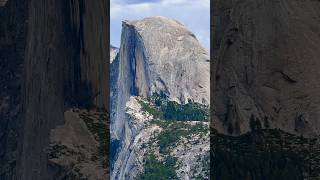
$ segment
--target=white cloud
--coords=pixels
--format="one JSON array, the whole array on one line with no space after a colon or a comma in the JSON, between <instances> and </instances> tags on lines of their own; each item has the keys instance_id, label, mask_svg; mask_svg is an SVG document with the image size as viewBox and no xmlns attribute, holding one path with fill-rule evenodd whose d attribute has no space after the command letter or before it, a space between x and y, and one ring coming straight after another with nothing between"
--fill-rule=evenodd
<instances>
[{"instance_id":1,"label":"white cloud","mask_svg":"<svg viewBox=\"0 0 320 180\"><path fill-rule=\"evenodd\" d=\"M110 13L111 19L115 19L121 17L127 16L129 17L135 14L140 14L138 13L144 14L142 13L147 12L153 10L151 9L152 7L150 3L131 4L116 3L112 3L111 6Z\"/></svg>"},{"instance_id":2,"label":"white cloud","mask_svg":"<svg viewBox=\"0 0 320 180\"><path fill-rule=\"evenodd\" d=\"M135 4L128 3L129 0L110 0L111 10L111 41L114 45L119 46L121 31L121 21L127 19L141 19L148 16L158 16L158 15L170 17L175 19L181 22L189 28L197 37L200 42L209 50L210 38L210 0L162 0L158 2L148 2L140 0L140 2Z\"/></svg>"},{"instance_id":3,"label":"white cloud","mask_svg":"<svg viewBox=\"0 0 320 180\"><path fill-rule=\"evenodd\" d=\"M183 4L190 3L190 1L186 0L162 0L161 3L163 5L167 6L168 5L172 5Z\"/></svg>"},{"instance_id":4,"label":"white cloud","mask_svg":"<svg viewBox=\"0 0 320 180\"><path fill-rule=\"evenodd\" d=\"M202 6L208 8L210 8L210 0L162 0L161 3L161 4L166 6L175 5L185 5L198 6Z\"/></svg>"}]
</instances>

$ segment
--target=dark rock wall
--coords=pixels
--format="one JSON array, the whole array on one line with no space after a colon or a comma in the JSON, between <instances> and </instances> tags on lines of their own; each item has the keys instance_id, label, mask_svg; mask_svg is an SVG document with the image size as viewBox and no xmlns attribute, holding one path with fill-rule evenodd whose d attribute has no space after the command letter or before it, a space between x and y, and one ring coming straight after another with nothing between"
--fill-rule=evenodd
<instances>
[{"instance_id":1,"label":"dark rock wall","mask_svg":"<svg viewBox=\"0 0 320 180\"><path fill-rule=\"evenodd\" d=\"M30 2L30 6L28 28L28 40L26 50L23 95L23 123L24 127L22 140L21 157L19 165L19 179L48 179L50 175L47 172L47 157L46 148L48 145L50 129L59 123L63 124L64 97L63 90L64 74L65 62L69 62L71 53L68 50L69 46L64 31L65 21L63 11L64 3L61 1L37 1L35 0Z\"/></svg>"},{"instance_id":2,"label":"dark rock wall","mask_svg":"<svg viewBox=\"0 0 320 180\"><path fill-rule=\"evenodd\" d=\"M66 76L66 89L70 95L68 101L72 104L76 104L80 106L95 106L107 109L109 94L107 85L108 77L108 61L109 51L105 51L109 49L108 38L109 34L108 19L109 9L105 0L101 1L75 0L71 0L64 4L65 6L65 15L64 15L66 23L65 27L66 34L66 38L69 38L70 50L72 53L70 58L74 60L66 66L75 70L71 71L66 70L67 73L71 73Z\"/></svg>"},{"instance_id":3,"label":"dark rock wall","mask_svg":"<svg viewBox=\"0 0 320 180\"><path fill-rule=\"evenodd\" d=\"M1 7L0 12L1 19L0 24L0 66L1 70L0 74L1 88L0 95L1 101L0 115L1 119L0 144L0 179L19 179L28 180L57 179L51 176L47 163L47 152L50 130L59 124L64 124L63 113L68 107L95 108L107 109L108 95L108 62L109 46L108 37L109 33L108 24L108 1L71 0L45 0L41 1L35 0L26 1L16 0L9 0L5 7Z\"/></svg>"},{"instance_id":4,"label":"dark rock wall","mask_svg":"<svg viewBox=\"0 0 320 180\"><path fill-rule=\"evenodd\" d=\"M5 7L0 7L0 180L15 179L16 177L16 170L18 142L21 131L21 111L22 107L21 88L24 57L26 39L27 25L26 27L28 8L28 2L23 0L10 0Z\"/></svg>"},{"instance_id":5,"label":"dark rock wall","mask_svg":"<svg viewBox=\"0 0 320 180\"><path fill-rule=\"evenodd\" d=\"M280 128L288 132L310 136L319 135L320 129L319 119L320 115L320 60L320 35L320 2L315 0L274 0L270 1L260 0L214 0L212 5L214 14L212 26L213 30L212 52L213 61L217 63L214 74L215 82L213 95L215 115L213 122L220 131L231 134L238 134L250 131L250 120L256 124L261 124L262 128Z\"/></svg>"}]
</instances>

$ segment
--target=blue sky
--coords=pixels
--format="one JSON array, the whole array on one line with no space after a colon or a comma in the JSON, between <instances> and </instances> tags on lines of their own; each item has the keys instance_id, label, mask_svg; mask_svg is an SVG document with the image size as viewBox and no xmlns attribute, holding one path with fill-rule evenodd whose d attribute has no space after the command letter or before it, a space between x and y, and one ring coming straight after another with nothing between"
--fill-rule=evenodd
<instances>
[{"instance_id":1,"label":"blue sky","mask_svg":"<svg viewBox=\"0 0 320 180\"><path fill-rule=\"evenodd\" d=\"M110 0L111 9L110 16L110 26L111 30L110 33L111 44L119 48L121 32L121 22L126 19L129 20L141 19L145 17L152 16L164 16L174 18L182 23L190 30L195 34L197 38L205 48L209 50L210 46L210 0Z\"/></svg>"}]
</instances>

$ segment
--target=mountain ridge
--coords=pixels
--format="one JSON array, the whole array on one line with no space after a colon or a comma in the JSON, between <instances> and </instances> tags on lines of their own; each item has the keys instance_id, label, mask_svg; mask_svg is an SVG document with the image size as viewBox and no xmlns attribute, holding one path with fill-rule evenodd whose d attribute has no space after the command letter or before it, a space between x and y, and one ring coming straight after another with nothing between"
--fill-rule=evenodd
<instances>
[{"instance_id":1,"label":"mountain ridge","mask_svg":"<svg viewBox=\"0 0 320 180\"><path fill-rule=\"evenodd\" d=\"M130 154L131 148L135 147L134 143L136 139L135 135L147 128L142 122L134 120L129 121L127 111L127 103L132 96L138 96L142 98L150 98L156 93L162 93L166 95L170 101L180 104L186 104L190 101L209 105L209 98L210 94L209 85L209 57L206 51L192 33L184 26L176 21L169 18L161 17L150 17L140 20L132 21L123 21L120 48L118 54L111 64L112 89L111 106L111 129L112 147L116 150L111 179L123 178L131 175L129 170L135 166L135 156ZM133 123L143 129L134 129Z\"/></svg>"}]
</instances>

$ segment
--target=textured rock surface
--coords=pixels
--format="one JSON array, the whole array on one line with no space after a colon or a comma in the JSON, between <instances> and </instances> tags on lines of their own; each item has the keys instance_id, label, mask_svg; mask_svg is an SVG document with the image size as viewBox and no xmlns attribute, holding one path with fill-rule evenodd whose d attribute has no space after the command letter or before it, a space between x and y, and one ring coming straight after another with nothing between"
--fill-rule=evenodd
<instances>
[{"instance_id":1,"label":"textured rock surface","mask_svg":"<svg viewBox=\"0 0 320 180\"><path fill-rule=\"evenodd\" d=\"M209 64L210 62L208 54L195 37L185 26L175 20L163 17L151 17L136 21L124 21L123 26L121 40L121 46L119 52L119 64L117 81L110 85L115 85L118 90L119 95L114 97L117 104L111 109L115 111L111 115L112 122L113 136L118 138L123 128L124 113L123 110L126 102L131 95L140 95L145 97L149 96L152 92L161 91L167 93L170 99L182 103L186 103L190 99L200 103L209 104L210 83L209 72Z\"/></svg>"},{"instance_id":2,"label":"textured rock surface","mask_svg":"<svg viewBox=\"0 0 320 180\"><path fill-rule=\"evenodd\" d=\"M198 41L195 36L180 23L172 19L164 17L151 17L140 20L134 21L123 21L121 43L118 54L111 64L111 133L113 153L114 163L112 167L112 179L128 177L134 177L137 172L141 171L141 160L145 157L140 147L142 145L134 143L138 138L147 141L150 133L157 129L156 127L149 129L144 129L144 124L136 122L130 115L129 118L126 111L126 105L131 96L150 97L153 92L163 92L168 95L169 99L183 104L191 100L208 105L210 92L209 87L209 64L210 62L208 54ZM179 175L184 176L182 169Z\"/></svg>"},{"instance_id":3,"label":"textured rock surface","mask_svg":"<svg viewBox=\"0 0 320 180\"><path fill-rule=\"evenodd\" d=\"M56 126L64 124L64 112L71 107L90 108L101 108L106 110L109 95L108 88L108 45L107 38L109 31L107 24L107 1L92 1L74 0L62 1L46 0L42 1L32 0L28 1L10 0L4 7L0 7L0 39L1 71L0 75L1 83L1 111L0 116L1 120L0 145L0 179L21 179L26 180L59 179L59 177L54 177L48 164L48 154L50 130Z\"/></svg>"},{"instance_id":4,"label":"textured rock surface","mask_svg":"<svg viewBox=\"0 0 320 180\"><path fill-rule=\"evenodd\" d=\"M136 65L138 68L136 72L136 87L140 95L147 96L152 92L161 90L168 93L170 99L174 100L181 103L187 103L189 99L202 103L209 103L209 84L209 66L210 60L207 52L200 44L194 35L183 25L177 21L164 17L151 17L136 21L125 21L123 24L124 31L128 32L133 31L137 43L141 42L140 46L136 45L136 57L127 57L136 59ZM126 53L122 53L120 58ZM142 53L138 51L142 49ZM145 79L142 78L146 75Z\"/></svg>"},{"instance_id":5,"label":"textured rock surface","mask_svg":"<svg viewBox=\"0 0 320 180\"><path fill-rule=\"evenodd\" d=\"M145 122L153 119L153 116L141 110L141 106L137 101L135 97L131 97L131 99L127 102L126 109L126 119L124 129L124 133L125 133L122 145L118 152L116 161L114 163L114 167L112 173L111 179L124 179L125 177L129 177L133 178L141 171L142 167L142 161L144 154L143 149L141 153L140 151L141 145L144 141L148 141L150 139L151 135L158 128L143 129ZM145 139L141 141L137 145L138 140L142 134Z\"/></svg>"},{"instance_id":6,"label":"textured rock surface","mask_svg":"<svg viewBox=\"0 0 320 180\"><path fill-rule=\"evenodd\" d=\"M138 101L148 102L138 97L130 97L130 99L127 103L126 108L126 119L127 119L124 130L126 134L125 139L117 160L115 163L112 175L112 179L135 179L144 169L144 165L143 163L149 153L155 153L159 159L164 159L167 155L177 158L176 172L179 179L189 180L198 176L208 178L209 172L209 164L204 165L203 162L208 162L210 145L209 140L209 127L208 122L195 122L191 121L187 122L168 122L171 123L176 123L183 124L182 127L194 128L199 123L205 128L205 132L195 132L190 136L184 136L169 148L169 152L165 153L161 153L159 150L159 146L156 140L161 132L165 130L165 129L156 123L153 122L154 118L151 114L143 110L139 102ZM161 121L165 124L165 119Z\"/></svg>"},{"instance_id":7,"label":"textured rock surface","mask_svg":"<svg viewBox=\"0 0 320 180\"><path fill-rule=\"evenodd\" d=\"M119 49L111 45L110 50L110 63L114 62L113 61L116 57L119 51Z\"/></svg>"},{"instance_id":8,"label":"textured rock surface","mask_svg":"<svg viewBox=\"0 0 320 180\"><path fill-rule=\"evenodd\" d=\"M255 0L234 1L230 0L214 0L213 5L213 27L212 55L215 67L213 76L214 84L213 96L215 115L213 122L215 127L224 133L240 134L250 130L250 119L259 120L263 128L279 128L288 132L308 136L315 136L320 134L320 125L319 121L320 115L320 63L319 59L320 55L320 10L320 2L315 0L277 0L273 1Z\"/></svg>"},{"instance_id":9,"label":"textured rock surface","mask_svg":"<svg viewBox=\"0 0 320 180\"><path fill-rule=\"evenodd\" d=\"M104 159L108 155L102 153L100 148L106 148L101 145L99 134L99 126L108 126L103 112L101 112L94 110L87 111L87 110L72 109L64 112L65 124L57 127L51 130L50 137L49 159L50 173L57 179L61 179L65 178L70 179L83 179L102 180L107 178L106 163L108 159ZM107 128L104 129L107 131Z\"/></svg>"}]
</instances>

